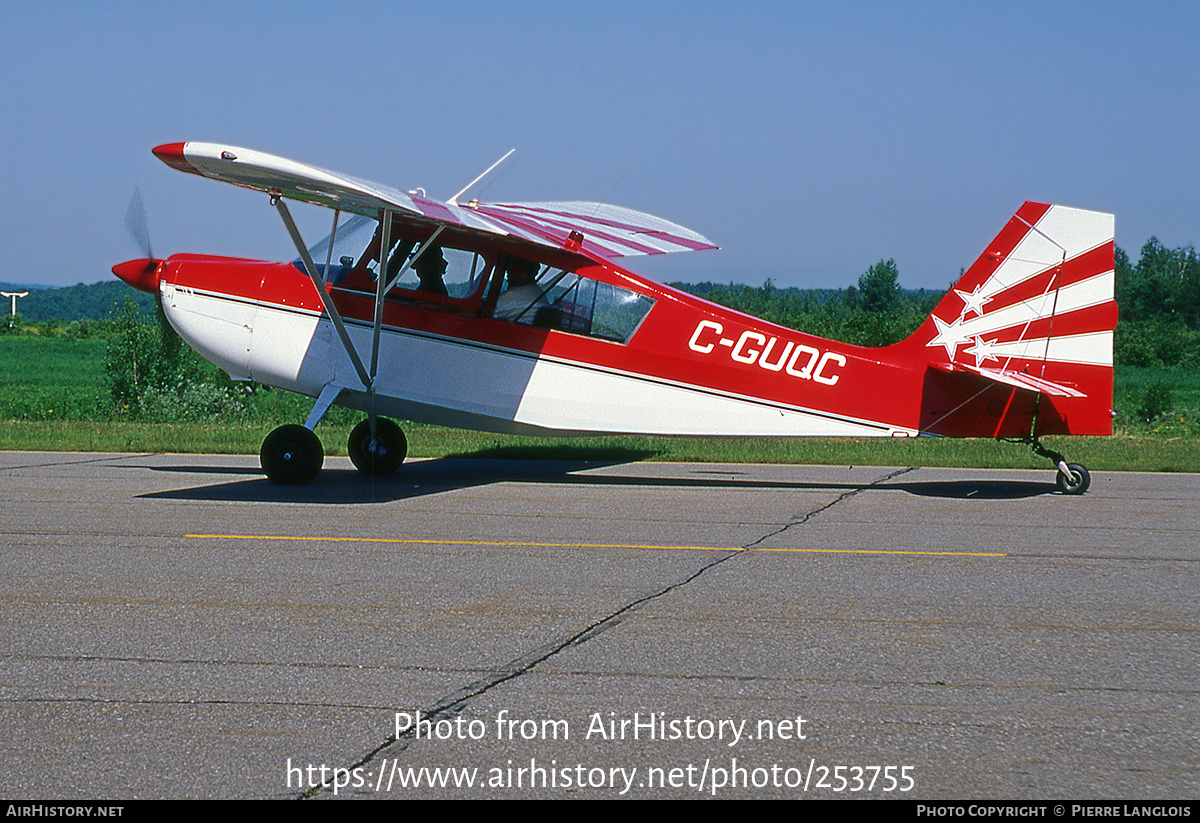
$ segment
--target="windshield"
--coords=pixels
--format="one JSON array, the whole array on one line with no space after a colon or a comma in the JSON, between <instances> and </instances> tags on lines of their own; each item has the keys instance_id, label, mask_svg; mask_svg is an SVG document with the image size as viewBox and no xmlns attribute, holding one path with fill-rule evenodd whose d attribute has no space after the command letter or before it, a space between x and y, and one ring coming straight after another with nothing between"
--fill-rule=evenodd
<instances>
[{"instance_id":1,"label":"windshield","mask_svg":"<svg viewBox=\"0 0 1200 823\"><path fill-rule=\"evenodd\" d=\"M309 253L319 272L327 282L336 283L351 270L369 245L378 225L378 221L368 217L356 215L337 227L336 236L331 257L329 252L331 236L326 237L308 249ZM303 271L303 264L298 257L295 264ZM330 261L329 272L325 272L326 260Z\"/></svg>"}]
</instances>

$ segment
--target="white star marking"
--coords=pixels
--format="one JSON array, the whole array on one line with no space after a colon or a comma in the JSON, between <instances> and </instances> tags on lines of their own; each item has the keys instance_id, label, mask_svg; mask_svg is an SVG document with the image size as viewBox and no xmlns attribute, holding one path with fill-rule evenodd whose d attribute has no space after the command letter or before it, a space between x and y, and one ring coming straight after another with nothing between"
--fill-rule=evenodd
<instances>
[{"instance_id":1,"label":"white star marking","mask_svg":"<svg viewBox=\"0 0 1200 823\"><path fill-rule=\"evenodd\" d=\"M941 345L945 348L949 359L954 359L958 345L970 341L970 336L963 333L961 327L963 317L959 317L949 325L934 314L933 319L938 330L938 334L926 344L926 347Z\"/></svg>"},{"instance_id":2,"label":"white star marking","mask_svg":"<svg viewBox=\"0 0 1200 823\"><path fill-rule=\"evenodd\" d=\"M968 313L973 312L979 316L983 316L983 306L992 300L992 297L985 296L981 293L985 284L981 284L969 293L956 289L952 290L963 299L965 305L962 310L962 316L965 318Z\"/></svg>"},{"instance_id":3,"label":"white star marking","mask_svg":"<svg viewBox=\"0 0 1200 823\"><path fill-rule=\"evenodd\" d=\"M984 341L978 334L974 338L974 346L965 350L966 354L973 355L976 359L976 366L989 360L999 360L998 356L993 353L997 340Z\"/></svg>"}]
</instances>

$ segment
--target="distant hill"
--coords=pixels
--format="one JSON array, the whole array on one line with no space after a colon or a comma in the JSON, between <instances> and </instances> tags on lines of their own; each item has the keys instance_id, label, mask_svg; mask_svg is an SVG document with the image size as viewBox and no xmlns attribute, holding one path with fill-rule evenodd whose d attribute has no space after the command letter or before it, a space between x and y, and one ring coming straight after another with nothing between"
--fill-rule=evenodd
<instances>
[{"instance_id":1,"label":"distant hill","mask_svg":"<svg viewBox=\"0 0 1200 823\"><path fill-rule=\"evenodd\" d=\"M127 296L133 299L146 315L153 316L155 304L154 296L136 290L115 279L88 285L82 284L61 288L29 288L30 294L18 301L18 311L24 319L29 321L58 320L64 321L88 319L97 320L110 318L114 305L123 303Z\"/></svg>"}]
</instances>

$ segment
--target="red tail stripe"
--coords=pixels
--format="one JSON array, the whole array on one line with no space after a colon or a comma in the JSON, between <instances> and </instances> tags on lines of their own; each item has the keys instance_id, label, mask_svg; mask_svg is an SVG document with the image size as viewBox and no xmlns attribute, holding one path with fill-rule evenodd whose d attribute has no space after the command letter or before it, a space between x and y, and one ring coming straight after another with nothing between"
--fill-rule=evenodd
<instances>
[{"instance_id":1,"label":"red tail stripe","mask_svg":"<svg viewBox=\"0 0 1200 823\"><path fill-rule=\"evenodd\" d=\"M1059 275L1058 266L1050 267L1038 274L997 293L985 308L985 314L992 311L1038 297L1054 288L1063 288L1113 270L1113 244L1110 242L1066 261Z\"/></svg>"}]
</instances>

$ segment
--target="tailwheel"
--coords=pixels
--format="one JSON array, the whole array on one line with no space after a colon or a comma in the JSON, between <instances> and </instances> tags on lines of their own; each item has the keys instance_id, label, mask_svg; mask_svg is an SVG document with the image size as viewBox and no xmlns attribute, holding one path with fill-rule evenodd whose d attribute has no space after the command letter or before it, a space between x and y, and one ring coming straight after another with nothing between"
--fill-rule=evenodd
<instances>
[{"instance_id":1,"label":"tailwheel","mask_svg":"<svg viewBox=\"0 0 1200 823\"><path fill-rule=\"evenodd\" d=\"M1090 473L1083 465L1075 463L1067 463L1064 456L1058 452L1045 447L1034 437L1024 441L1030 444L1033 451L1039 455L1050 459L1057 469L1056 484L1059 491L1064 494L1080 495L1086 492L1090 484Z\"/></svg>"},{"instance_id":2,"label":"tailwheel","mask_svg":"<svg viewBox=\"0 0 1200 823\"><path fill-rule=\"evenodd\" d=\"M1063 494L1082 494L1087 491L1090 484L1090 475L1088 471L1083 465L1073 463L1065 465L1069 476L1060 470L1056 478L1057 487Z\"/></svg>"},{"instance_id":3,"label":"tailwheel","mask_svg":"<svg viewBox=\"0 0 1200 823\"><path fill-rule=\"evenodd\" d=\"M302 425L290 424L276 428L265 438L260 453L261 466L269 479L276 484L289 485L307 484L316 478L322 467L324 455L322 444L314 432Z\"/></svg>"},{"instance_id":4,"label":"tailwheel","mask_svg":"<svg viewBox=\"0 0 1200 823\"><path fill-rule=\"evenodd\" d=\"M376 418L375 425L376 434L372 438L370 420L363 420L352 430L348 443L348 452L353 465L362 473L374 476L382 476L394 473L403 462L407 453L407 440L399 426L390 420L383 418Z\"/></svg>"}]
</instances>

